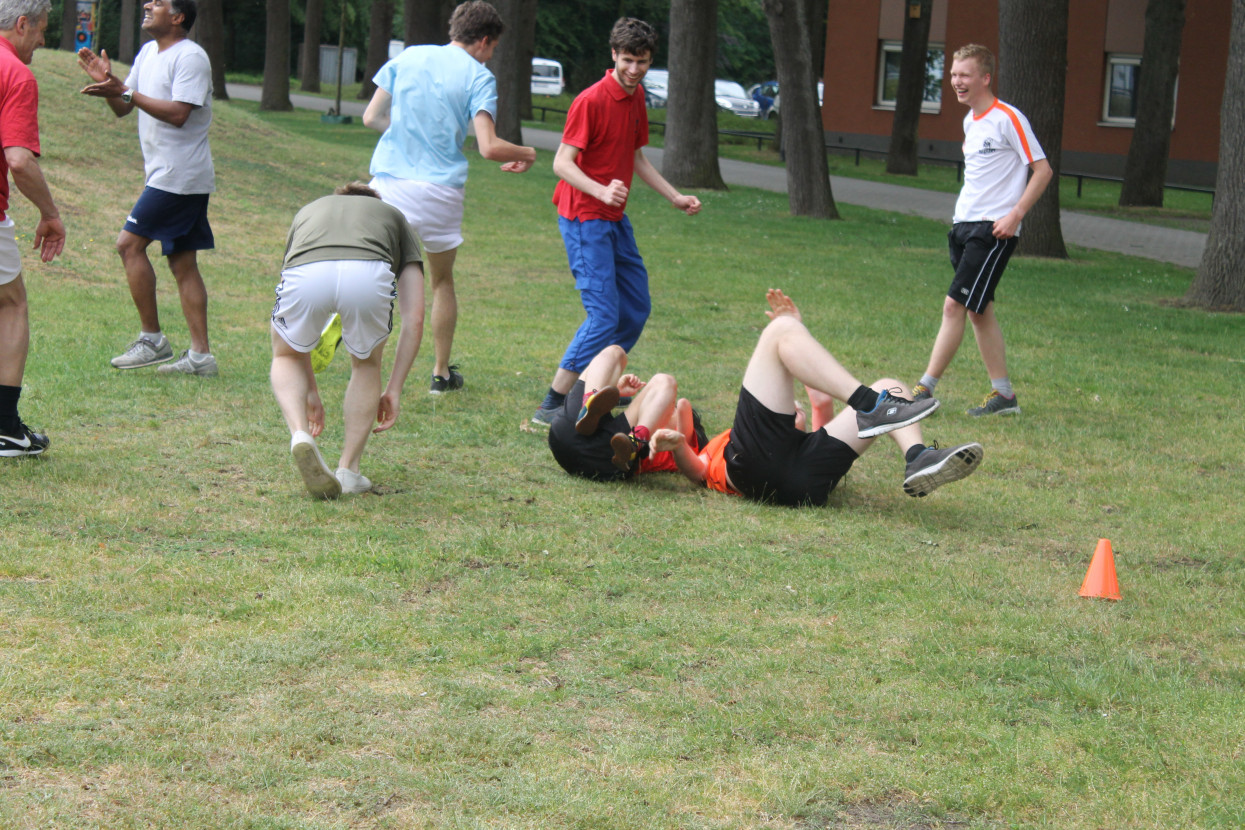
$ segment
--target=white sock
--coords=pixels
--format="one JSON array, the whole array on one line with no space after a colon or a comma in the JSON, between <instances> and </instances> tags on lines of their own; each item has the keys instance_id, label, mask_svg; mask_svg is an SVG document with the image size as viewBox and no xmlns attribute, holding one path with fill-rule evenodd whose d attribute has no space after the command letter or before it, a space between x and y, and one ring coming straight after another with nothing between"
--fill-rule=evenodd
<instances>
[{"instance_id":1,"label":"white sock","mask_svg":"<svg viewBox=\"0 0 1245 830\"><path fill-rule=\"evenodd\" d=\"M199 353L193 350L188 350L188 355L192 362L198 363L202 363L211 357L211 353Z\"/></svg>"},{"instance_id":2,"label":"white sock","mask_svg":"<svg viewBox=\"0 0 1245 830\"><path fill-rule=\"evenodd\" d=\"M161 346L165 341L165 337L161 330L154 333L144 331L140 331L139 338L148 340L157 347Z\"/></svg>"}]
</instances>

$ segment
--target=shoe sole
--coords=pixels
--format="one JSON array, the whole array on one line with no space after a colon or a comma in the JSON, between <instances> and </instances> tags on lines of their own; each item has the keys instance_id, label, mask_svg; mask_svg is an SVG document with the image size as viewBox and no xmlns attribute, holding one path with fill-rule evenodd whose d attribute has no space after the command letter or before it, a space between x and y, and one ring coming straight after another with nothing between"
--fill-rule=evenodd
<instances>
[{"instance_id":1,"label":"shoe sole","mask_svg":"<svg viewBox=\"0 0 1245 830\"><path fill-rule=\"evenodd\" d=\"M934 399L934 405L927 409L902 422L884 424L858 431L858 437L862 439L875 437L910 425L918 422L931 414L939 408L940 402Z\"/></svg>"},{"instance_id":2,"label":"shoe sole","mask_svg":"<svg viewBox=\"0 0 1245 830\"><path fill-rule=\"evenodd\" d=\"M600 420L611 412L620 400L620 394L616 387L608 387L597 392L590 400L587 407L587 412L575 423L575 429L578 434L588 437L597 431Z\"/></svg>"},{"instance_id":3,"label":"shoe sole","mask_svg":"<svg viewBox=\"0 0 1245 830\"><path fill-rule=\"evenodd\" d=\"M174 359L174 355L169 355L168 357L164 357L143 363L135 364L119 365L110 361L113 368L120 370L143 368L168 362Z\"/></svg>"},{"instance_id":4,"label":"shoe sole","mask_svg":"<svg viewBox=\"0 0 1245 830\"><path fill-rule=\"evenodd\" d=\"M630 470L630 465L635 449L630 438L625 433L616 433L610 440L611 447L614 451L612 462L617 469L626 472Z\"/></svg>"},{"instance_id":5,"label":"shoe sole","mask_svg":"<svg viewBox=\"0 0 1245 830\"><path fill-rule=\"evenodd\" d=\"M0 450L0 457L12 458L25 457L32 457L41 455L47 448L39 447L41 448L21 449L8 449Z\"/></svg>"},{"instance_id":6,"label":"shoe sole","mask_svg":"<svg viewBox=\"0 0 1245 830\"><path fill-rule=\"evenodd\" d=\"M932 467L921 470L905 479L903 486L904 491L907 495L918 498L927 496L943 485L963 479L972 474L979 465L984 455L981 445L974 443L964 446Z\"/></svg>"},{"instance_id":7,"label":"shoe sole","mask_svg":"<svg viewBox=\"0 0 1245 830\"><path fill-rule=\"evenodd\" d=\"M318 498L327 500L337 498L342 492L341 484L333 473L328 469L315 444L297 443L291 450L295 465L304 481L306 488L310 494Z\"/></svg>"},{"instance_id":8,"label":"shoe sole","mask_svg":"<svg viewBox=\"0 0 1245 830\"><path fill-rule=\"evenodd\" d=\"M218 377L218 370L214 369L210 371L192 371L188 372L173 368L169 366L161 366L156 372L166 375L181 375L201 377Z\"/></svg>"},{"instance_id":9,"label":"shoe sole","mask_svg":"<svg viewBox=\"0 0 1245 830\"><path fill-rule=\"evenodd\" d=\"M1019 406L1015 406L1000 410L979 412L974 410L969 410L965 413L972 417L985 417L993 415L1017 415L1021 414L1021 410Z\"/></svg>"}]
</instances>

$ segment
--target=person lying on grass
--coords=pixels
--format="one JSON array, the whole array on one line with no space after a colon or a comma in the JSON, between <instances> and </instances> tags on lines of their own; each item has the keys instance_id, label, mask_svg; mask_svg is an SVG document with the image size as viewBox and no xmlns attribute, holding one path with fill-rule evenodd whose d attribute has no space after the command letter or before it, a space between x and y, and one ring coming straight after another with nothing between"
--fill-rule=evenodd
<instances>
[{"instance_id":1,"label":"person lying on grass","mask_svg":"<svg viewBox=\"0 0 1245 830\"><path fill-rule=\"evenodd\" d=\"M788 506L824 505L837 483L880 434L890 434L906 461L903 489L910 496L923 497L943 485L966 477L975 471L984 456L981 444L969 443L945 449L925 445L918 422L939 407L937 399L910 401L908 389L892 377L878 380L870 388L861 384L809 333L794 302L778 289L767 291L770 322L762 332L744 374L733 427L711 439L701 452L694 451L680 430L667 427L656 429L651 438L653 450L672 452L678 469L689 479L717 491ZM807 389L811 411L811 431L805 433L792 386L797 380ZM849 407L835 417L833 403L837 397Z\"/></svg>"}]
</instances>

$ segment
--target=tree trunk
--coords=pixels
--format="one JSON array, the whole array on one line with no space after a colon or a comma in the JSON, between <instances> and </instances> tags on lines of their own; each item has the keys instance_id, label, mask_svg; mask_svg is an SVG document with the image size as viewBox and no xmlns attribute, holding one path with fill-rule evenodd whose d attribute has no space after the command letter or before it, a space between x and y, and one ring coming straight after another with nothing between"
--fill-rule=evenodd
<instances>
[{"instance_id":1,"label":"tree trunk","mask_svg":"<svg viewBox=\"0 0 1245 830\"><path fill-rule=\"evenodd\" d=\"M118 59L123 63L132 64L136 53L136 32L139 22L136 16L136 0L122 0L120 8L119 23L119 38Z\"/></svg>"},{"instance_id":2,"label":"tree trunk","mask_svg":"<svg viewBox=\"0 0 1245 830\"><path fill-rule=\"evenodd\" d=\"M1120 206L1139 205L1162 206L1170 146L1176 84L1185 16L1185 0L1149 0L1146 10L1144 43L1137 90L1138 104L1119 202Z\"/></svg>"},{"instance_id":3,"label":"tree trunk","mask_svg":"<svg viewBox=\"0 0 1245 830\"><path fill-rule=\"evenodd\" d=\"M530 111L531 46L523 43L522 31L534 28L536 0L492 0L506 28L488 65L498 81L498 107L496 126L498 136L515 144L523 144L520 114L522 103L526 100Z\"/></svg>"},{"instance_id":4,"label":"tree trunk","mask_svg":"<svg viewBox=\"0 0 1245 830\"><path fill-rule=\"evenodd\" d=\"M1043 195L1025 217L1017 249L1023 255L1068 258L1061 230L1058 195L1065 89L1069 0L999 0L999 57L1002 68L996 70L998 77L996 84L1001 99L1016 106L1027 116L1054 172L1054 176Z\"/></svg>"},{"instance_id":5,"label":"tree trunk","mask_svg":"<svg viewBox=\"0 0 1245 830\"><path fill-rule=\"evenodd\" d=\"M441 44L448 42L448 19L452 8L447 9L446 4L437 0L404 0L403 12L404 30L404 38L406 45Z\"/></svg>"},{"instance_id":6,"label":"tree trunk","mask_svg":"<svg viewBox=\"0 0 1245 830\"><path fill-rule=\"evenodd\" d=\"M77 15L77 5L76 0L64 0L61 30L61 50L76 52L79 48L76 41ZM101 44L95 43L94 50L98 53Z\"/></svg>"},{"instance_id":7,"label":"tree trunk","mask_svg":"<svg viewBox=\"0 0 1245 830\"><path fill-rule=\"evenodd\" d=\"M925 90L927 53L933 0L912 0L908 4L909 13L905 17L899 75L891 137L886 164L887 173L916 176L918 172L918 139L919 121Z\"/></svg>"},{"instance_id":8,"label":"tree trunk","mask_svg":"<svg viewBox=\"0 0 1245 830\"><path fill-rule=\"evenodd\" d=\"M1240 139L1245 133L1245 0L1232 0L1232 17L1226 78L1223 90L1220 119L1221 135L1215 197L1206 249L1197 274L1184 298L1189 304L1210 309L1245 311L1245 178L1245 143Z\"/></svg>"},{"instance_id":9,"label":"tree trunk","mask_svg":"<svg viewBox=\"0 0 1245 830\"><path fill-rule=\"evenodd\" d=\"M221 0L202 0L197 4L198 12L197 21L194 26L199 43L208 55L211 65L213 96L214 100L230 100L226 87L223 12Z\"/></svg>"},{"instance_id":10,"label":"tree trunk","mask_svg":"<svg viewBox=\"0 0 1245 830\"><path fill-rule=\"evenodd\" d=\"M293 108L289 97L290 87L290 29L289 0L267 0L264 73L260 105L260 111L287 111Z\"/></svg>"},{"instance_id":11,"label":"tree trunk","mask_svg":"<svg viewBox=\"0 0 1245 830\"><path fill-rule=\"evenodd\" d=\"M783 121L783 142L785 147L787 182L791 214L833 219L839 218L829 180L822 124L816 98L816 82L811 61L809 27L806 18L806 4L797 0L762 0L771 36L782 100L780 116Z\"/></svg>"},{"instance_id":12,"label":"tree trunk","mask_svg":"<svg viewBox=\"0 0 1245 830\"><path fill-rule=\"evenodd\" d=\"M716 61L718 0L672 0L670 12L669 60L670 82L668 97L662 175L675 186L727 190L719 168L716 106L714 92L714 72Z\"/></svg>"},{"instance_id":13,"label":"tree trunk","mask_svg":"<svg viewBox=\"0 0 1245 830\"><path fill-rule=\"evenodd\" d=\"M306 0L304 32L300 70L300 90L306 92L319 92L321 88L320 79L320 45L323 20L324 0Z\"/></svg>"},{"instance_id":14,"label":"tree trunk","mask_svg":"<svg viewBox=\"0 0 1245 830\"><path fill-rule=\"evenodd\" d=\"M389 41L392 35L394 8L392 0L373 0L371 7L369 29L366 70L359 96L359 100L370 100L377 89L373 79L381 67L388 59Z\"/></svg>"}]
</instances>

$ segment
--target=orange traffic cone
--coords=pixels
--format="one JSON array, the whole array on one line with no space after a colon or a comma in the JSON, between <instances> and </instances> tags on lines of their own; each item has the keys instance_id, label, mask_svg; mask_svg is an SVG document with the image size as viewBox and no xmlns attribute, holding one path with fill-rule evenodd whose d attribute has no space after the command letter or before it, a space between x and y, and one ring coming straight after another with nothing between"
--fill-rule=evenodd
<instances>
[{"instance_id":1,"label":"orange traffic cone","mask_svg":"<svg viewBox=\"0 0 1245 830\"><path fill-rule=\"evenodd\" d=\"M1081 597L1102 598L1112 600L1121 600L1110 539L1099 540L1079 593Z\"/></svg>"}]
</instances>

